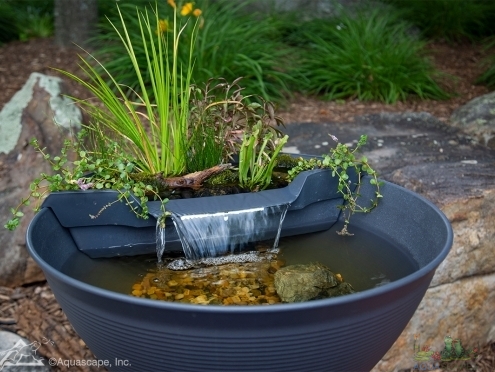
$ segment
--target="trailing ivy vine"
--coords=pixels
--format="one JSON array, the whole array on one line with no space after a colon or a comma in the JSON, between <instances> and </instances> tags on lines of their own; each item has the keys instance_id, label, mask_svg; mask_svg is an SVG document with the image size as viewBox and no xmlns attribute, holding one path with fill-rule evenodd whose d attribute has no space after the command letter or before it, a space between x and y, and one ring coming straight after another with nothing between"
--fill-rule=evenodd
<instances>
[{"instance_id":1,"label":"trailing ivy vine","mask_svg":"<svg viewBox=\"0 0 495 372\"><path fill-rule=\"evenodd\" d=\"M333 177L338 177L338 186L337 190L342 196L344 200L344 204L340 207L344 215L344 227L338 233L341 235L353 235L348 230L348 226L352 215L357 212L368 213L378 205L378 200L383 197L380 192L380 187L383 183L377 179L377 173L371 166L365 156L357 157L356 154L360 148L366 144L367 138L366 134L361 136L355 148L351 148L344 144L338 142L338 140L335 136L329 135L337 143L336 147L331 149L329 154L324 155L320 158L300 159L297 165L289 171L289 176L292 181L299 173L303 171L321 168L326 168L331 169ZM376 188L374 197L368 206L358 205L358 200L364 175L370 175L370 182ZM356 185L351 183L349 173L350 170L354 170L358 177Z\"/></svg>"}]
</instances>

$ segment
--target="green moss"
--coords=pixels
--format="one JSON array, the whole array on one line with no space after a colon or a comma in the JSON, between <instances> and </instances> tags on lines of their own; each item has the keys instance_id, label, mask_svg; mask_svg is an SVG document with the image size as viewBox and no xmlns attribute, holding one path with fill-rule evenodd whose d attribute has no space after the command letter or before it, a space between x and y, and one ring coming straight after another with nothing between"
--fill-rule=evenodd
<instances>
[{"instance_id":1,"label":"green moss","mask_svg":"<svg viewBox=\"0 0 495 372\"><path fill-rule=\"evenodd\" d=\"M205 185L210 187L217 186L227 186L238 185L239 181L238 178L238 174L237 172L233 170L228 169L224 171L211 177L207 180L205 181Z\"/></svg>"},{"instance_id":2,"label":"green moss","mask_svg":"<svg viewBox=\"0 0 495 372\"><path fill-rule=\"evenodd\" d=\"M276 159L276 168L279 169L289 169L293 168L298 165L298 163L300 160L300 158L296 158L288 154L279 154Z\"/></svg>"},{"instance_id":3,"label":"green moss","mask_svg":"<svg viewBox=\"0 0 495 372\"><path fill-rule=\"evenodd\" d=\"M164 192L169 191L169 188L165 187L165 185L158 179L156 174L152 174L148 172L141 172L139 173L133 173L129 174L129 177L134 181L143 183L143 184L152 186L160 195Z\"/></svg>"}]
</instances>

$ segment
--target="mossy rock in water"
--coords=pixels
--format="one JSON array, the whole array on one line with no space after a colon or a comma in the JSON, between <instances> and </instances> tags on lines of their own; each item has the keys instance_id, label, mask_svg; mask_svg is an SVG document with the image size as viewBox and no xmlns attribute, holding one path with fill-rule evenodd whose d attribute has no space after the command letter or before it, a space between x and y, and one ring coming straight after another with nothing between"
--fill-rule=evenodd
<instances>
[{"instance_id":1,"label":"mossy rock in water","mask_svg":"<svg viewBox=\"0 0 495 372\"><path fill-rule=\"evenodd\" d=\"M311 300L343 295L344 294L354 293L352 286L348 283L343 282L327 267L320 263L313 263L309 264L302 264L286 266L276 272L274 285L277 292L282 301L287 303L308 301Z\"/></svg>"},{"instance_id":2,"label":"mossy rock in water","mask_svg":"<svg viewBox=\"0 0 495 372\"><path fill-rule=\"evenodd\" d=\"M348 294L355 293L355 291L350 283L346 282L341 282L335 287L327 289L326 293L325 293L324 297L320 297L322 298L335 297Z\"/></svg>"}]
</instances>

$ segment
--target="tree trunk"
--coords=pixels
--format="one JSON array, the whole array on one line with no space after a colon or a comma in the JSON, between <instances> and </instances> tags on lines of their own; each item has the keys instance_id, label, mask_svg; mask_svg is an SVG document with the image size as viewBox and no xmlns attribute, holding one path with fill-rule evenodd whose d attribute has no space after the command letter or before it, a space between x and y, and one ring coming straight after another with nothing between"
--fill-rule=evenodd
<instances>
[{"instance_id":1,"label":"tree trunk","mask_svg":"<svg viewBox=\"0 0 495 372\"><path fill-rule=\"evenodd\" d=\"M80 46L86 46L90 37L94 36L96 30L96 26L98 18L97 0L55 0L54 5L55 31L55 39L57 44L64 47L68 47L76 44Z\"/></svg>"}]
</instances>

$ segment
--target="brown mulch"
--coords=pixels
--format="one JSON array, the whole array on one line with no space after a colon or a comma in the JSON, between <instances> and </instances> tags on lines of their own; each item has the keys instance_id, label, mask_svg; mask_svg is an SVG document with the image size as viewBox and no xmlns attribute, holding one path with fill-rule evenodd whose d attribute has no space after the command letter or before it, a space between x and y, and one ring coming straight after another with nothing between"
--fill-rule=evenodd
<instances>
[{"instance_id":1,"label":"brown mulch","mask_svg":"<svg viewBox=\"0 0 495 372\"><path fill-rule=\"evenodd\" d=\"M68 48L61 48L56 46L52 38L43 38L39 39L33 39L26 42L16 41L6 44L0 47L0 87L0 111L16 92L20 90L25 83L32 72L36 72L49 75L58 76L63 76L52 69L56 68L78 74L80 70L78 65L79 61L78 54L83 54L80 49L76 47ZM68 90L72 96L81 98L85 91L79 87L76 83L64 78L64 82L69 89Z\"/></svg>"},{"instance_id":2,"label":"brown mulch","mask_svg":"<svg viewBox=\"0 0 495 372\"><path fill-rule=\"evenodd\" d=\"M77 335L61 309L47 283L38 283L30 286L14 288L0 287L0 330L13 332L33 342L38 341L42 344L37 353L44 357L46 361L51 358L66 360L90 360L95 359L93 355L82 340ZM94 366L79 370L90 372L105 371ZM59 367L53 367L52 371L68 371L64 366ZM78 370L72 366L70 371Z\"/></svg>"},{"instance_id":3,"label":"brown mulch","mask_svg":"<svg viewBox=\"0 0 495 372\"><path fill-rule=\"evenodd\" d=\"M384 112L395 112L420 111L427 112L447 123L453 111L473 98L488 93L486 87L473 84L476 78L482 71L480 64L485 54L480 46L467 44L455 45L436 43L429 46L432 59L440 70L455 77L450 79L443 79L443 85L456 95L446 101L422 101L413 99L391 105L378 102L360 102L352 99L336 102L328 102L309 97L297 95L279 113L286 123L319 122L346 122L353 121L354 116ZM0 330L12 331L33 341L40 341L44 338L54 342L47 345L45 356L66 359L91 359L92 354L75 332L63 313L46 283L36 284L13 289L0 286ZM0 110L24 84L32 72L61 76L52 69L52 66L78 74L78 48L62 48L55 46L52 38L31 40L27 42L13 42L0 47ZM470 368L449 366L450 371L468 371L491 372L495 371L495 342L484 346ZM74 83L64 78L70 94L80 98L87 98L86 93Z\"/></svg>"}]
</instances>

